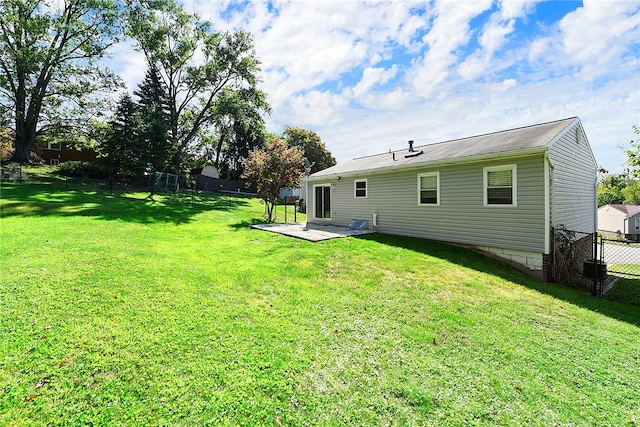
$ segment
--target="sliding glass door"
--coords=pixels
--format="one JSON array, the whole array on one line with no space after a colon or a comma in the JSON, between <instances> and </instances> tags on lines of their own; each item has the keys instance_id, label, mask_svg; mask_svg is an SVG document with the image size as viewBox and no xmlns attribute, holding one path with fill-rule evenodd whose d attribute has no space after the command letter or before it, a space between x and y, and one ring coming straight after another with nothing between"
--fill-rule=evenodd
<instances>
[{"instance_id":1,"label":"sliding glass door","mask_svg":"<svg viewBox=\"0 0 640 427\"><path fill-rule=\"evenodd\" d=\"M314 187L314 202L315 218L320 219L331 219L331 207L330 203L331 195L331 189L330 185L319 185Z\"/></svg>"}]
</instances>

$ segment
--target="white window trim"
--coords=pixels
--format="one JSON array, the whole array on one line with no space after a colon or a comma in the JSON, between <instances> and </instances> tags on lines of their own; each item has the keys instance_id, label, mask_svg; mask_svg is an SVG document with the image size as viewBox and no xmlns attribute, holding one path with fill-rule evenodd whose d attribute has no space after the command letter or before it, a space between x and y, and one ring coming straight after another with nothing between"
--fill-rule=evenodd
<instances>
[{"instance_id":1,"label":"white window trim","mask_svg":"<svg viewBox=\"0 0 640 427\"><path fill-rule=\"evenodd\" d=\"M316 204L315 193L317 187L330 187L330 198L332 198L334 185L330 183L319 183L312 185L313 197L312 195L313 205L312 203L313 210L312 214L314 219L318 221L330 222L333 216L333 212L331 212L331 216L329 218L323 217L316 217ZM330 205L332 203L330 200Z\"/></svg>"},{"instance_id":2,"label":"white window trim","mask_svg":"<svg viewBox=\"0 0 640 427\"><path fill-rule=\"evenodd\" d=\"M440 186L439 171L435 172L421 173L417 175L417 202L419 206L440 206ZM427 176L436 176L436 203L421 203L421 178Z\"/></svg>"},{"instance_id":3,"label":"white window trim","mask_svg":"<svg viewBox=\"0 0 640 427\"><path fill-rule=\"evenodd\" d=\"M510 165L505 165L485 167L483 169L483 202L485 207L517 207L517 164L512 164ZM511 170L512 174L512 204L488 204L488 172L499 171L503 171L506 170Z\"/></svg>"},{"instance_id":4,"label":"white window trim","mask_svg":"<svg viewBox=\"0 0 640 427\"><path fill-rule=\"evenodd\" d=\"M368 184L367 179L357 179L355 180L354 181L354 198L366 199L368 196ZM365 192L365 196L357 196L357 191L356 193L357 187L357 183L359 182L364 182L365 184L365 189L364 187Z\"/></svg>"}]
</instances>

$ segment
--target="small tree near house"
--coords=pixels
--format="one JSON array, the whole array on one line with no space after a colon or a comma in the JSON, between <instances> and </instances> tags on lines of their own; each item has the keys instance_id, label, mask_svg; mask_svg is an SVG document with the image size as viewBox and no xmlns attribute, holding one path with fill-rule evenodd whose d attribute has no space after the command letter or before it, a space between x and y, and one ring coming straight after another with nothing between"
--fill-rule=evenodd
<instances>
[{"instance_id":1,"label":"small tree near house","mask_svg":"<svg viewBox=\"0 0 640 427\"><path fill-rule=\"evenodd\" d=\"M246 180L248 185L255 187L259 196L264 200L267 207L267 221L273 221L273 209L279 198L280 189L284 187L297 187L306 173L304 166L304 152L299 146L289 147L280 137L268 140L264 149L255 149L249 153L248 157L243 160L244 173L242 177Z\"/></svg>"}]
</instances>

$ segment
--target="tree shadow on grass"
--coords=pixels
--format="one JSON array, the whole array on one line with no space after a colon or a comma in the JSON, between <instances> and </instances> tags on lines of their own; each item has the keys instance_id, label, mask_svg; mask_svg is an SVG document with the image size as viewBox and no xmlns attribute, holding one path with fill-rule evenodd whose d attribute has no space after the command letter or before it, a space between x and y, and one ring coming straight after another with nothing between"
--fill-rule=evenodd
<instances>
[{"instance_id":1,"label":"tree shadow on grass","mask_svg":"<svg viewBox=\"0 0 640 427\"><path fill-rule=\"evenodd\" d=\"M640 326L640 311L637 306L598 298L578 289L562 284L544 282L531 278L524 273L509 265L488 257L480 253L443 243L424 239L376 233L357 237L364 240L374 241L385 245L397 247L446 260L454 264L496 276L539 292L581 307L633 325Z\"/></svg>"},{"instance_id":2,"label":"tree shadow on grass","mask_svg":"<svg viewBox=\"0 0 640 427\"><path fill-rule=\"evenodd\" d=\"M177 194L157 195L151 196L143 190L137 193L135 189L113 188L93 182L87 183L75 180L70 183L64 179L48 177L44 179L37 179L22 183L2 182L0 196L2 217L27 216L78 216L93 217L106 220L115 220L147 224L158 223L169 223L180 224L189 222L199 213L212 210L233 210L248 204L246 198L227 195L221 195L213 193L193 193L186 191Z\"/></svg>"},{"instance_id":3,"label":"tree shadow on grass","mask_svg":"<svg viewBox=\"0 0 640 427\"><path fill-rule=\"evenodd\" d=\"M240 231L238 230L249 228L253 225L262 224L267 224L272 223L263 218L253 218L250 220L245 220L238 223L232 224L228 226L236 231Z\"/></svg>"}]
</instances>

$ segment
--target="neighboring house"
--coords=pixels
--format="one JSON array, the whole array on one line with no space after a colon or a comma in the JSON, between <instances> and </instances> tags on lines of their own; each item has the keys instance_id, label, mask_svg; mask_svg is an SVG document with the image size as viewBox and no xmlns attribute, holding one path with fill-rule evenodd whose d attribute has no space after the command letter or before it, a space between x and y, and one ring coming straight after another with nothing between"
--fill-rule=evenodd
<instances>
[{"instance_id":1,"label":"neighboring house","mask_svg":"<svg viewBox=\"0 0 640 427\"><path fill-rule=\"evenodd\" d=\"M279 195L281 199L290 198L295 198L296 200L300 198L300 188L281 188L279 191Z\"/></svg>"},{"instance_id":2,"label":"neighboring house","mask_svg":"<svg viewBox=\"0 0 640 427\"><path fill-rule=\"evenodd\" d=\"M619 235L631 240L640 240L640 206L636 205L608 204L598 208L598 230L606 234L613 235Z\"/></svg>"},{"instance_id":3,"label":"neighboring house","mask_svg":"<svg viewBox=\"0 0 640 427\"><path fill-rule=\"evenodd\" d=\"M43 141L38 143L33 147L33 151L40 157L41 157L46 164L54 166L67 161L83 161L92 162L96 160L97 154L94 149L86 148L76 149L63 142L55 142L57 143Z\"/></svg>"},{"instance_id":4,"label":"neighboring house","mask_svg":"<svg viewBox=\"0 0 640 427\"><path fill-rule=\"evenodd\" d=\"M208 165L202 168L195 169L190 172L191 177L195 181L197 188L207 191L220 192L246 192L247 190L243 181L233 181L220 178L219 172L215 166L211 165Z\"/></svg>"},{"instance_id":5,"label":"neighboring house","mask_svg":"<svg viewBox=\"0 0 640 427\"><path fill-rule=\"evenodd\" d=\"M216 167L212 165L207 165L200 170L200 175L206 177L217 179L219 179L220 178L219 173Z\"/></svg>"},{"instance_id":6,"label":"neighboring house","mask_svg":"<svg viewBox=\"0 0 640 427\"><path fill-rule=\"evenodd\" d=\"M575 117L557 121L416 147L410 140L408 149L354 159L313 174L305 179L308 222L349 226L353 220L367 220L370 227L382 233L411 236L454 243L485 251L509 260L529 271L535 276L546 279L552 249L550 228L562 225L571 230L593 233L596 227L596 196L597 164L580 120Z\"/></svg>"}]
</instances>

